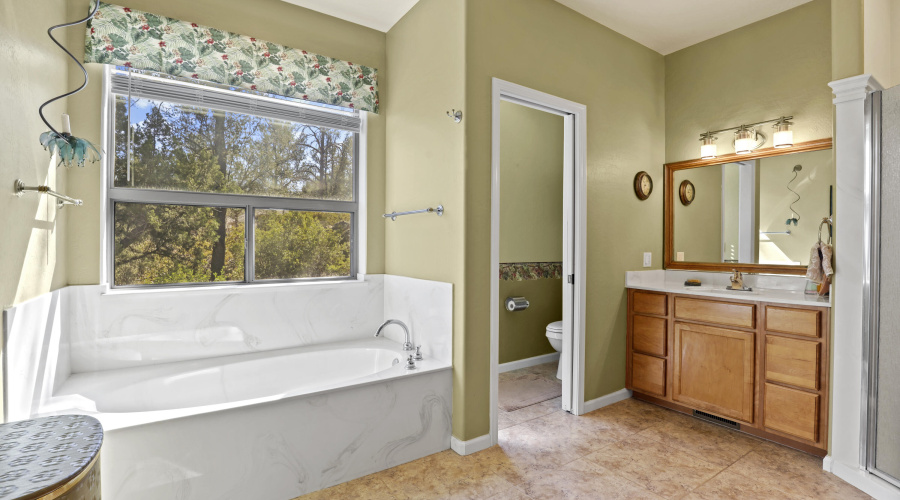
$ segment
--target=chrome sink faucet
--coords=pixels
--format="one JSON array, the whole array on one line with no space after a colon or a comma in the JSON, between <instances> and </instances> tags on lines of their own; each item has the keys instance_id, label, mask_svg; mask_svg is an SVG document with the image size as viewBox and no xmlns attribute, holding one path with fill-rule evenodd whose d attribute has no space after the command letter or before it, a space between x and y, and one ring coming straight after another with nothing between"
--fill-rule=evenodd
<instances>
[{"instance_id":1,"label":"chrome sink faucet","mask_svg":"<svg viewBox=\"0 0 900 500\"><path fill-rule=\"evenodd\" d=\"M375 338L381 336L382 330L387 326L391 324L396 324L402 327L405 333L405 341L403 344L403 351L411 351L415 350L411 342L410 333L408 327L402 321L395 319L389 319L382 324L377 330L375 334Z\"/></svg>"}]
</instances>

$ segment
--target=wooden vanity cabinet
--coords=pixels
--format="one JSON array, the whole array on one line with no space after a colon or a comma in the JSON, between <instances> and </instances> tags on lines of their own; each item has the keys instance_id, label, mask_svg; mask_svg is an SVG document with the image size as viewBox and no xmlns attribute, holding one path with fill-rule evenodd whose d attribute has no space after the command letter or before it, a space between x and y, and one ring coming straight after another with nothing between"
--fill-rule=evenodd
<instances>
[{"instance_id":1,"label":"wooden vanity cabinet","mask_svg":"<svg viewBox=\"0 0 900 500\"><path fill-rule=\"evenodd\" d=\"M828 308L728 300L633 289L628 289L626 386L634 392L635 397L687 413L696 410L736 422L741 431L769 439L823 457L827 449L828 387Z\"/></svg>"}]
</instances>

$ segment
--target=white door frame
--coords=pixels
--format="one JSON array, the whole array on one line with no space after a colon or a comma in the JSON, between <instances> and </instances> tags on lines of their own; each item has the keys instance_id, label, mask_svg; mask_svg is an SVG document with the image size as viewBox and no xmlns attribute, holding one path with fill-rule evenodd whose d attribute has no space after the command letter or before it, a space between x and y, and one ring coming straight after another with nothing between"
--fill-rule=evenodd
<instances>
[{"instance_id":1,"label":"white door frame","mask_svg":"<svg viewBox=\"0 0 900 500\"><path fill-rule=\"evenodd\" d=\"M564 316L562 364L564 373L573 374L563 380L563 409L577 415L584 414L585 285L586 275L586 196L587 175L586 162L586 106L493 77L492 85L491 225L490 363L490 432L492 445L498 443L499 318L500 310L499 283L500 211L499 180L500 164L500 102L507 101L571 118L566 120L565 136L567 154L564 169L564 214L571 214L564 226L564 251L563 264L564 300L570 295L574 310L571 317ZM569 275L574 276L574 284L568 285Z\"/></svg>"}]
</instances>

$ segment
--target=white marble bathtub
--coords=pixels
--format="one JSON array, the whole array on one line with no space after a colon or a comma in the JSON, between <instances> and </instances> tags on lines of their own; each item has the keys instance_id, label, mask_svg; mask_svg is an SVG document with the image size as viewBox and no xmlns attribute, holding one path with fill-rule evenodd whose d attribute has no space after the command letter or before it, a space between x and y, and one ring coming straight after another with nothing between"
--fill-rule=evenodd
<instances>
[{"instance_id":1,"label":"white marble bathtub","mask_svg":"<svg viewBox=\"0 0 900 500\"><path fill-rule=\"evenodd\" d=\"M103 497L107 500L173 499L178 500L228 499L285 500L450 448L452 285L394 276L370 276L364 282L290 287L261 287L250 290L166 291L142 294L103 294L95 287L67 287L4 311L6 342L7 417L12 420L64 413L92 414L103 423L106 433L102 454ZM400 350L401 329L389 326L381 339L372 337L379 324L390 317L409 324L414 344L422 344L425 357L415 370L405 371L406 354Z\"/></svg>"},{"instance_id":2,"label":"white marble bathtub","mask_svg":"<svg viewBox=\"0 0 900 500\"><path fill-rule=\"evenodd\" d=\"M224 357L72 375L41 408L40 414L77 413L93 415L103 423L107 436L102 453L103 495L105 499L289 499L449 448L451 399L450 365L434 360L418 361L416 370L405 369L406 354L395 341L381 338Z\"/></svg>"}]
</instances>

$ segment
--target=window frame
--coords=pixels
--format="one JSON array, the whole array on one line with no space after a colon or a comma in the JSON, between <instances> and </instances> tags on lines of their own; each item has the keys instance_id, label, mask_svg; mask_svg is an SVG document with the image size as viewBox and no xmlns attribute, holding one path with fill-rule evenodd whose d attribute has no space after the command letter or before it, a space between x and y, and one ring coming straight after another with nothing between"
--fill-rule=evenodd
<instances>
[{"instance_id":1,"label":"window frame","mask_svg":"<svg viewBox=\"0 0 900 500\"><path fill-rule=\"evenodd\" d=\"M111 79L115 68L107 65L104 69L102 127L104 156L102 172L104 195L103 225L105 229L103 250L105 262L103 266L106 276L105 283L109 289L167 289L233 286L256 286L276 284L306 284L362 281L365 275L366 223L366 166L367 114L360 111L360 130L354 133L353 162L353 201L307 199L228 193L211 193L115 187L115 106L117 93L112 91ZM149 284L118 285L115 281L115 203L128 203L209 207L226 207L244 210L244 280ZM274 210L344 213L350 214L350 273L346 276L268 279L255 279L255 210Z\"/></svg>"}]
</instances>

